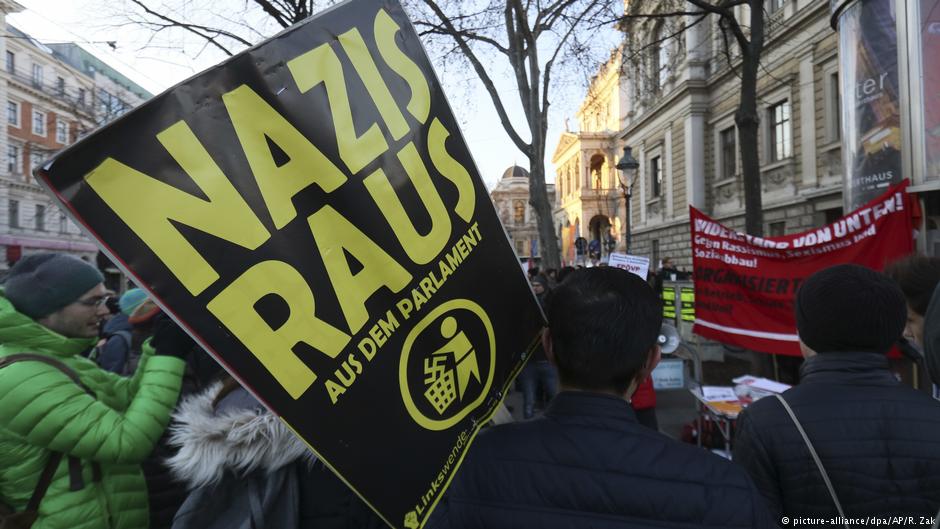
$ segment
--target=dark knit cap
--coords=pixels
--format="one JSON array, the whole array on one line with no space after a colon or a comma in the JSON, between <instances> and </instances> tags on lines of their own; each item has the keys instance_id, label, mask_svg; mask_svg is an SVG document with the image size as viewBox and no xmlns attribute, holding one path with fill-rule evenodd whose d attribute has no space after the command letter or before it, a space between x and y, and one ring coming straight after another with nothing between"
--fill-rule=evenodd
<instances>
[{"instance_id":1,"label":"dark knit cap","mask_svg":"<svg viewBox=\"0 0 940 529\"><path fill-rule=\"evenodd\" d=\"M76 301L84 294L104 280L102 274L90 264L78 258L66 254L56 253L41 253L27 256L18 261L11 269L4 284L4 295L18 311L34 319L46 316Z\"/></svg>"},{"instance_id":2,"label":"dark knit cap","mask_svg":"<svg viewBox=\"0 0 940 529\"><path fill-rule=\"evenodd\" d=\"M832 352L887 352L902 334L906 321L906 302L903 294L897 284L886 276L863 266L851 264L844 264L827 268L812 275L802 284L796 296L795 311L798 333L803 343L816 352L822 354Z\"/></svg>"}]
</instances>

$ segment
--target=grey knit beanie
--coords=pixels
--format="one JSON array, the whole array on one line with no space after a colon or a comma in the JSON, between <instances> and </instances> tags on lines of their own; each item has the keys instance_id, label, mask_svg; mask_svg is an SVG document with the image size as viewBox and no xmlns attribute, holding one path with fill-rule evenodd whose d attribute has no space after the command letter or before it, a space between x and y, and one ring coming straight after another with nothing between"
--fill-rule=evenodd
<instances>
[{"instance_id":1,"label":"grey knit beanie","mask_svg":"<svg viewBox=\"0 0 940 529\"><path fill-rule=\"evenodd\" d=\"M11 269L4 284L4 295L19 312L34 319L42 318L76 301L85 293L104 281L102 274L90 264L78 258L63 253L40 253L27 256L18 261Z\"/></svg>"}]
</instances>

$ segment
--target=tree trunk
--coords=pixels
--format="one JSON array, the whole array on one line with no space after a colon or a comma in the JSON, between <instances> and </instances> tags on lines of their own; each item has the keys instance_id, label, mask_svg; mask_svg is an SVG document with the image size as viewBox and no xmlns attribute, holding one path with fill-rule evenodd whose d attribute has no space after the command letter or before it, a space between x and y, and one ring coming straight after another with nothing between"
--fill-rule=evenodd
<instances>
[{"instance_id":1,"label":"tree trunk","mask_svg":"<svg viewBox=\"0 0 940 529\"><path fill-rule=\"evenodd\" d=\"M763 0L751 0L751 38L748 46L742 48L741 84L740 103L735 116L741 153L745 203L745 232L755 236L763 236L762 187L758 149L759 126L760 120L757 104L757 78L764 37Z\"/></svg>"},{"instance_id":2,"label":"tree trunk","mask_svg":"<svg viewBox=\"0 0 940 529\"><path fill-rule=\"evenodd\" d=\"M530 170L529 187L530 197L529 201L536 214L540 245L539 249L541 257L541 268L560 268L560 253L558 247L558 239L554 229L554 221L552 211L552 204L548 201L547 188L545 181L545 171L543 149L536 148L537 154L530 159Z\"/></svg>"}]
</instances>

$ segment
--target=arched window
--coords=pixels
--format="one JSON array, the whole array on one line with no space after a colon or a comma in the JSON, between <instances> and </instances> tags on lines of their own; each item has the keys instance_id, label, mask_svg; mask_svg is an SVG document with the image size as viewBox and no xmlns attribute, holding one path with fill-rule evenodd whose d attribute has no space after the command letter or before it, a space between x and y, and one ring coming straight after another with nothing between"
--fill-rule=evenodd
<instances>
[{"instance_id":1,"label":"arched window","mask_svg":"<svg viewBox=\"0 0 940 529\"><path fill-rule=\"evenodd\" d=\"M669 73L670 39L667 39L668 32L664 23L660 21L654 28L651 35L651 44L649 50L649 58L650 69L648 76L653 93L660 93L664 87Z\"/></svg>"},{"instance_id":2,"label":"arched window","mask_svg":"<svg viewBox=\"0 0 940 529\"><path fill-rule=\"evenodd\" d=\"M513 205L514 211L514 223L518 225L524 224L525 220L525 201L521 200L516 200Z\"/></svg>"}]
</instances>

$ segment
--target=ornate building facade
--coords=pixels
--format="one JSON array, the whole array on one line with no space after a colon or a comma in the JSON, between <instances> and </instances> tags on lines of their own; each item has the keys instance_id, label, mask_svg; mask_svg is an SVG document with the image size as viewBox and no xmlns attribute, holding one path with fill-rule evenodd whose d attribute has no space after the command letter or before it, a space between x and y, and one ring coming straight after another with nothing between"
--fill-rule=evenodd
<instances>
[{"instance_id":1,"label":"ornate building facade","mask_svg":"<svg viewBox=\"0 0 940 529\"><path fill-rule=\"evenodd\" d=\"M641 166L629 179L631 222L616 225L625 208L612 208L608 217L622 250L628 224L631 231L631 253L650 257L652 264L669 255L680 268L692 268L688 225L690 204L730 226L743 230L743 184L734 115L739 99L740 82L735 72L740 61L732 47L726 55L717 21L712 15L695 24L696 16L630 19L622 27L627 38L611 64L622 63L616 82L604 79L614 74L601 71L578 116L583 132L563 134L556 157L556 182L565 181L570 170L582 176L582 189L563 190L561 209L572 223L568 204L577 204L592 172L592 156L559 155L560 151L570 152L573 144L588 145L596 131L584 123L585 108L618 108L620 123L615 139L605 133L607 184L617 184L615 168L622 146L630 146ZM839 116L838 37L828 25L828 3L824 0L771 0L767 2L767 36L758 85L761 126L759 135L765 233L772 236L804 230L842 215L842 171ZM683 0L665 0L657 3L625 1L625 12L683 12L688 4ZM593 233L583 226L583 214L576 231L587 239ZM608 204L616 205L618 190L607 188ZM747 6L738 6L738 20L748 20ZM615 83L618 89L595 89Z\"/></svg>"},{"instance_id":2,"label":"ornate building facade","mask_svg":"<svg viewBox=\"0 0 940 529\"><path fill-rule=\"evenodd\" d=\"M499 217L516 251L518 257L524 261L538 262L540 258L539 240L536 215L534 210L529 203L529 174L526 169L513 165L506 170L490 194ZM548 199L550 203L555 203L555 185L547 184Z\"/></svg>"},{"instance_id":3,"label":"ornate building facade","mask_svg":"<svg viewBox=\"0 0 940 529\"><path fill-rule=\"evenodd\" d=\"M143 101L150 94L74 43L46 46L9 24L5 16L25 10L15 0L0 0L0 23L9 38L0 39L0 54L5 58L0 74L0 100L5 101L7 126L0 130L0 145L6 157L0 173L0 268L5 268L28 253L51 251L66 252L91 260L95 259L98 249L54 202L33 177L33 171L44 161L85 134ZM134 98L123 97L120 111L109 107L115 104L116 82L135 92ZM88 68L88 61L94 61L95 68Z\"/></svg>"}]
</instances>

